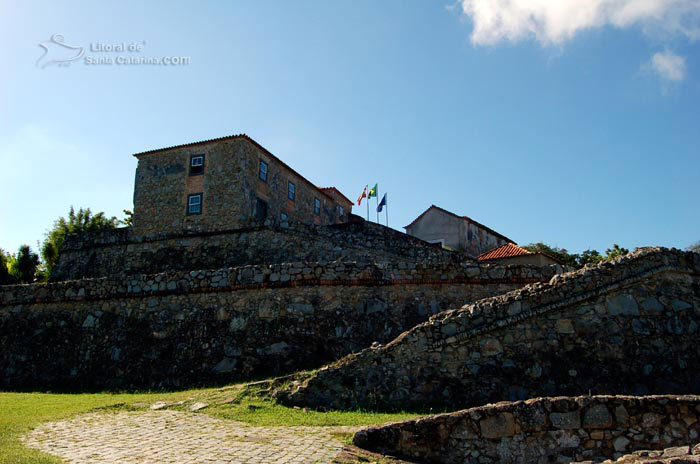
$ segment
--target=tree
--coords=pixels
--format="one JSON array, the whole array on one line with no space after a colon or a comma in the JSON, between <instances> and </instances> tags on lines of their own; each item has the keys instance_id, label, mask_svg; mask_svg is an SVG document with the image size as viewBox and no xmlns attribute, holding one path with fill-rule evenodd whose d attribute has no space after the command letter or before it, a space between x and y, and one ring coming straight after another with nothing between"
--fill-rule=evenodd
<instances>
[{"instance_id":1,"label":"tree","mask_svg":"<svg viewBox=\"0 0 700 464\"><path fill-rule=\"evenodd\" d=\"M570 253L565 248L552 247L540 242L522 247L533 252L542 252L555 258L567 265L579 269L587 265L595 265L603 261L606 261L629 253L628 249L620 247L618 244L614 244L613 247L606 250L606 255L604 256L595 249L587 249L580 254Z\"/></svg>"},{"instance_id":2,"label":"tree","mask_svg":"<svg viewBox=\"0 0 700 464\"><path fill-rule=\"evenodd\" d=\"M10 263L9 272L14 280L19 283L30 283L34 282L37 270L39 266L40 262L39 256L31 250L31 248L27 245L21 245L16 256Z\"/></svg>"},{"instance_id":3,"label":"tree","mask_svg":"<svg viewBox=\"0 0 700 464\"><path fill-rule=\"evenodd\" d=\"M124 219L120 221L120 223L126 225L124 226L131 227L133 224L133 212L130 210L125 209L123 212L125 214L125 218Z\"/></svg>"},{"instance_id":4,"label":"tree","mask_svg":"<svg viewBox=\"0 0 700 464\"><path fill-rule=\"evenodd\" d=\"M42 246L41 253L46 269L47 278L50 275L58 260L61 247L66 237L70 235L76 235L88 232L111 229L116 228L121 222L115 217L107 218L102 211L93 215L89 208L84 209L80 208L76 214L72 205L67 218L61 217L54 222L53 229L47 233L47 237Z\"/></svg>"},{"instance_id":5,"label":"tree","mask_svg":"<svg viewBox=\"0 0 700 464\"><path fill-rule=\"evenodd\" d=\"M521 247L532 252L541 252L551 256L562 262L564 265L577 267L577 261L578 255L569 253L566 249L557 247L552 247L541 242L530 244Z\"/></svg>"},{"instance_id":6,"label":"tree","mask_svg":"<svg viewBox=\"0 0 700 464\"><path fill-rule=\"evenodd\" d=\"M11 276L9 272L9 263L11 258L11 255L5 253L4 250L0 249L0 285L4 285L14 283L14 279Z\"/></svg>"},{"instance_id":7,"label":"tree","mask_svg":"<svg viewBox=\"0 0 700 464\"><path fill-rule=\"evenodd\" d=\"M700 241L699 241L694 244L687 247L686 250L688 251L692 251L698 253L700 253Z\"/></svg>"},{"instance_id":8,"label":"tree","mask_svg":"<svg viewBox=\"0 0 700 464\"><path fill-rule=\"evenodd\" d=\"M629 250L625 248L620 247L618 244L614 244L612 249L610 248L606 249L606 255L605 260L610 260L620 256L623 256L629 253Z\"/></svg>"},{"instance_id":9,"label":"tree","mask_svg":"<svg viewBox=\"0 0 700 464\"><path fill-rule=\"evenodd\" d=\"M581 268L587 265L595 265L603 261L604 257L596 250L591 249L587 249L578 255L576 267Z\"/></svg>"}]
</instances>

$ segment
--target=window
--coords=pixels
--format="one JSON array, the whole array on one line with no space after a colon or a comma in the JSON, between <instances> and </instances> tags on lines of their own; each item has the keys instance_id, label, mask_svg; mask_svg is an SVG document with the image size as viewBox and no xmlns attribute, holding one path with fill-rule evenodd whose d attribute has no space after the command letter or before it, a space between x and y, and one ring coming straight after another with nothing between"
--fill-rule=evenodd
<instances>
[{"instance_id":1,"label":"window","mask_svg":"<svg viewBox=\"0 0 700 464\"><path fill-rule=\"evenodd\" d=\"M314 214L319 215L320 215L321 206L321 202L320 201L318 198L314 198Z\"/></svg>"},{"instance_id":2,"label":"window","mask_svg":"<svg viewBox=\"0 0 700 464\"><path fill-rule=\"evenodd\" d=\"M280 215L280 217L281 221L286 222L288 220L288 216L285 212L281 212Z\"/></svg>"},{"instance_id":3,"label":"window","mask_svg":"<svg viewBox=\"0 0 700 464\"><path fill-rule=\"evenodd\" d=\"M267 182L268 172L268 165L265 161L261 160L260 159L259 170L259 177L261 181Z\"/></svg>"},{"instance_id":4,"label":"window","mask_svg":"<svg viewBox=\"0 0 700 464\"><path fill-rule=\"evenodd\" d=\"M295 185L293 182L289 181L288 182L288 199L292 201L295 201Z\"/></svg>"},{"instance_id":5,"label":"window","mask_svg":"<svg viewBox=\"0 0 700 464\"><path fill-rule=\"evenodd\" d=\"M267 218L268 208L268 203L263 200L257 197L256 202L255 213L255 217L259 220L264 220Z\"/></svg>"},{"instance_id":6,"label":"window","mask_svg":"<svg viewBox=\"0 0 700 464\"><path fill-rule=\"evenodd\" d=\"M344 216L344 209L343 207L339 205L338 208L339 216Z\"/></svg>"},{"instance_id":7,"label":"window","mask_svg":"<svg viewBox=\"0 0 700 464\"><path fill-rule=\"evenodd\" d=\"M192 215L201 214L202 210L202 193L188 195L187 214Z\"/></svg>"},{"instance_id":8,"label":"window","mask_svg":"<svg viewBox=\"0 0 700 464\"><path fill-rule=\"evenodd\" d=\"M190 167L189 174L190 176L199 175L203 174L204 170L204 155L192 155L190 158Z\"/></svg>"}]
</instances>

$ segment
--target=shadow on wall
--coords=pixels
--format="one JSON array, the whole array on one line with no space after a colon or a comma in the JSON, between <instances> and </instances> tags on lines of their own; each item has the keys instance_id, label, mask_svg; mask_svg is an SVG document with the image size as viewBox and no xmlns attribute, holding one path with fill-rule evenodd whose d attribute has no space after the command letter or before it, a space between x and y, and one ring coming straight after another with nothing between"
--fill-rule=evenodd
<instances>
[{"instance_id":1,"label":"shadow on wall","mask_svg":"<svg viewBox=\"0 0 700 464\"><path fill-rule=\"evenodd\" d=\"M440 408L470 407L491 402L557 395L604 394L695 393L700 382L700 353L696 341L700 323L700 254L662 249L641 249L629 255L599 266L556 276L547 284L536 284L456 310L441 312L384 346L375 347L347 357L276 394L288 404L341 409L370 408L395 409L435 407Z\"/></svg>"}]
</instances>

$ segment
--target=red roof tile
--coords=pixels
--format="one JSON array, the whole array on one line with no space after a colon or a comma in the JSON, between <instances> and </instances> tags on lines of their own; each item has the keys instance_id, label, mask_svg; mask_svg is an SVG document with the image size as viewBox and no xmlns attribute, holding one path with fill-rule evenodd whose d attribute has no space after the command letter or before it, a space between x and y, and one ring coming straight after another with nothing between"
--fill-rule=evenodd
<instances>
[{"instance_id":1,"label":"red roof tile","mask_svg":"<svg viewBox=\"0 0 700 464\"><path fill-rule=\"evenodd\" d=\"M477 255L477 259L482 261L487 260L500 259L533 254L533 253L512 243L507 243L507 244L491 250L478 256Z\"/></svg>"},{"instance_id":2,"label":"red roof tile","mask_svg":"<svg viewBox=\"0 0 700 464\"><path fill-rule=\"evenodd\" d=\"M561 265L565 265L560 260L544 252L531 252L512 243L507 243L507 244L489 251L481 255L477 256L476 260L483 261L495 260L528 255L542 255Z\"/></svg>"}]
</instances>

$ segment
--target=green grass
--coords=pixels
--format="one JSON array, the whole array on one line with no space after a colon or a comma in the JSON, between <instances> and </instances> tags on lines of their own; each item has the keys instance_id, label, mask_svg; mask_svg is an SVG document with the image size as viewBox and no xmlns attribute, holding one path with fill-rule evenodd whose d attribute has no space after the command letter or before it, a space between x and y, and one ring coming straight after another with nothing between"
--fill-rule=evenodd
<instances>
[{"instance_id":1,"label":"green grass","mask_svg":"<svg viewBox=\"0 0 700 464\"><path fill-rule=\"evenodd\" d=\"M352 444L353 433L339 432L331 432L330 436L331 435L343 444L348 445Z\"/></svg>"},{"instance_id":2,"label":"green grass","mask_svg":"<svg viewBox=\"0 0 700 464\"><path fill-rule=\"evenodd\" d=\"M0 393L0 464L56 464L62 461L47 455L24 447L19 438L41 423L63 419L78 414L102 409L106 411L133 410L148 410L151 404L161 401L168 402L168 409L187 411L189 406L195 402L204 402L210 406L199 411L224 420L236 420L259 426L294 426L373 425L411 419L417 415L406 413L376 413L368 411L339 411L319 412L297 408L285 407L266 397L259 395L259 388L249 388L242 385L234 385L229 387L191 390L175 392L123 393L70 393L66 394L46 393ZM350 434L343 434L341 442L348 443L352 440Z\"/></svg>"},{"instance_id":3,"label":"green grass","mask_svg":"<svg viewBox=\"0 0 700 464\"><path fill-rule=\"evenodd\" d=\"M277 404L270 400L260 399L244 399L237 403L222 405L214 405L202 411L217 418L240 421L259 426L306 426L375 425L412 419L418 416L414 414L406 413L379 413L368 411L336 411L320 412L302 409L290 408Z\"/></svg>"}]
</instances>

